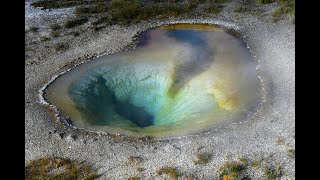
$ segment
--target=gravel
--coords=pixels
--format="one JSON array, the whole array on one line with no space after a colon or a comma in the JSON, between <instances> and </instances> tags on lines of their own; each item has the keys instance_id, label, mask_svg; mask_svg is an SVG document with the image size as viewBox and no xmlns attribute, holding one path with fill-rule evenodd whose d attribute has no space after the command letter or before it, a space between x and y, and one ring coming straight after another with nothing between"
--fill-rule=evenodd
<instances>
[{"instance_id":1,"label":"gravel","mask_svg":"<svg viewBox=\"0 0 320 180\"><path fill-rule=\"evenodd\" d=\"M226 162L244 157L250 161L264 159L260 168L254 169L249 167L247 172L252 179L266 179L264 166L279 165L284 175L279 179L295 179L295 159L289 155L289 150L295 148L295 26L288 18L274 23L271 14L279 4L274 3L258 7L263 10L261 14L239 13L232 12L241 4L236 1L228 4L217 16L213 17L194 19L171 19L160 22L156 21L143 22L126 27L115 25L107 27L97 32L88 29L89 23L70 30L60 30L61 36L45 41L41 41L40 36L50 37L49 25L55 22L63 22L74 15L68 10L61 10L62 15L58 21L59 13L42 13L45 15L26 14L26 27L34 26L41 27L38 32L26 32L25 83L25 164L30 160L44 156L55 156L87 161L95 166L102 175L99 179L126 179L131 176L138 176L142 179L158 179L167 175L157 175L156 170L165 167L175 167L182 175L178 178L185 179L187 175L201 179L218 179L219 175L218 169ZM147 29L165 24L182 23L204 23L217 24L235 30L249 47L257 64L257 69L261 78L262 100L261 108L250 119L240 123L221 128L214 129L208 132L197 135L157 141L147 140L133 141L124 139L119 136L114 136L71 128L58 122L53 111L39 99L39 90L58 74L81 63L100 55L112 53L135 47L137 35ZM199 152L211 154L211 159L206 165L195 165L193 161ZM66 51L56 52L52 46L57 43L66 43L70 47ZM143 159L138 165L130 163L129 156L137 156ZM73 31L79 32L81 36L75 37L67 34ZM138 166L146 169L141 172L136 171Z\"/></svg>"}]
</instances>

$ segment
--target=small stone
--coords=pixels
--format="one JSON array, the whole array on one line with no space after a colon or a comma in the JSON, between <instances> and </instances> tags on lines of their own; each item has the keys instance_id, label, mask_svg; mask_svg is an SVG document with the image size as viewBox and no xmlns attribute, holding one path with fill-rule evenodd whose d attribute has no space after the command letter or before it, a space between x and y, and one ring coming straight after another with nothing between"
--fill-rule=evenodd
<instances>
[{"instance_id":1,"label":"small stone","mask_svg":"<svg viewBox=\"0 0 320 180\"><path fill-rule=\"evenodd\" d=\"M65 135L65 133L59 133L60 139L63 139Z\"/></svg>"}]
</instances>

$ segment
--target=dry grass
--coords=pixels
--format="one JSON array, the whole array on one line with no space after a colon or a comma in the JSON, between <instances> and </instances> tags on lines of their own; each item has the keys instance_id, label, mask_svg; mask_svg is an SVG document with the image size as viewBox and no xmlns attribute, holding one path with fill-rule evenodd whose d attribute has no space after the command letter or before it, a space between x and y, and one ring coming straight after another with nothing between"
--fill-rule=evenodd
<instances>
[{"instance_id":1,"label":"dry grass","mask_svg":"<svg viewBox=\"0 0 320 180\"><path fill-rule=\"evenodd\" d=\"M69 159L52 157L43 157L45 158L35 159L37 160L32 160L26 165L25 170L25 179L27 180L46 179L75 179L92 180L96 179L101 176L99 175L98 175L96 171L93 167L86 163L75 160L73 161Z\"/></svg>"},{"instance_id":2,"label":"dry grass","mask_svg":"<svg viewBox=\"0 0 320 180\"><path fill-rule=\"evenodd\" d=\"M179 175L179 173L175 168L169 167L166 167L162 168L158 170L157 169L157 174L160 175L165 174L169 175L172 179L177 180Z\"/></svg>"},{"instance_id":3,"label":"dry grass","mask_svg":"<svg viewBox=\"0 0 320 180\"><path fill-rule=\"evenodd\" d=\"M271 166L265 167L265 174L268 180L275 180L277 178L281 177L283 173L281 169L280 165L275 165L277 166Z\"/></svg>"},{"instance_id":4,"label":"dry grass","mask_svg":"<svg viewBox=\"0 0 320 180\"><path fill-rule=\"evenodd\" d=\"M211 157L211 155L206 153L199 153L196 155L196 159L194 160L193 161L195 165L202 165L206 164L210 161Z\"/></svg>"},{"instance_id":5,"label":"dry grass","mask_svg":"<svg viewBox=\"0 0 320 180\"><path fill-rule=\"evenodd\" d=\"M53 45L53 48L57 51L64 51L70 47L66 44L61 43L57 43Z\"/></svg>"},{"instance_id":6,"label":"dry grass","mask_svg":"<svg viewBox=\"0 0 320 180\"><path fill-rule=\"evenodd\" d=\"M240 161L235 161L231 162L226 162L219 170L219 179L228 180L232 180L246 178L245 173L246 168L247 170L247 163Z\"/></svg>"}]
</instances>

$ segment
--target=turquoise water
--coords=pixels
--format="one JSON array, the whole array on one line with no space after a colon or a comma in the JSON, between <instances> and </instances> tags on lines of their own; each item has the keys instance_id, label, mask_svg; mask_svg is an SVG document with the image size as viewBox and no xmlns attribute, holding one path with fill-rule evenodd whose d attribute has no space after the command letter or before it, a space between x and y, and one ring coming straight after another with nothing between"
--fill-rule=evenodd
<instances>
[{"instance_id":1,"label":"turquoise water","mask_svg":"<svg viewBox=\"0 0 320 180\"><path fill-rule=\"evenodd\" d=\"M241 40L230 34L220 27L209 25L198 25L178 24L149 30L141 34L139 38L139 43L136 49L110 55L103 56L82 65L56 79L47 89L44 97L51 103L58 106L64 116L69 116L75 126L90 130L124 134L130 136L150 136L162 138L198 133L220 125L244 119L257 101L257 91L258 81L254 65L249 51Z\"/></svg>"}]
</instances>

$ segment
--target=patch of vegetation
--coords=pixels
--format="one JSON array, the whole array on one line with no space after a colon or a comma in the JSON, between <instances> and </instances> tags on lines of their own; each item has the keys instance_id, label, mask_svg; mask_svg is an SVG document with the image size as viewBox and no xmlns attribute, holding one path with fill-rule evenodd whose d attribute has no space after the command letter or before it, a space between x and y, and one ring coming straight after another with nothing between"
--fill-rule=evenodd
<instances>
[{"instance_id":1,"label":"patch of vegetation","mask_svg":"<svg viewBox=\"0 0 320 180\"><path fill-rule=\"evenodd\" d=\"M50 27L52 31L56 31L62 28L61 27L61 26L56 23L52 24L51 23Z\"/></svg>"},{"instance_id":2,"label":"patch of vegetation","mask_svg":"<svg viewBox=\"0 0 320 180\"><path fill-rule=\"evenodd\" d=\"M204 10L205 13L214 14L215 14L221 11L222 6L219 6L215 4L209 4L209 6L208 4Z\"/></svg>"},{"instance_id":3,"label":"patch of vegetation","mask_svg":"<svg viewBox=\"0 0 320 180\"><path fill-rule=\"evenodd\" d=\"M285 142L283 138L279 136L278 136L276 140L276 143L279 145L283 145Z\"/></svg>"},{"instance_id":4,"label":"patch of vegetation","mask_svg":"<svg viewBox=\"0 0 320 180\"><path fill-rule=\"evenodd\" d=\"M31 32L36 32L40 29L38 27L32 26L30 29Z\"/></svg>"},{"instance_id":5,"label":"patch of vegetation","mask_svg":"<svg viewBox=\"0 0 320 180\"><path fill-rule=\"evenodd\" d=\"M51 39L48 37L44 36L39 39L43 42L48 41Z\"/></svg>"},{"instance_id":6,"label":"patch of vegetation","mask_svg":"<svg viewBox=\"0 0 320 180\"><path fill-rule=\"evenodd\" d=\"M267 4L272 3L277 1L275 0L257 0L258 3L263 4Z\"/></svg>"},{"instance_id":7,"label":"patch of vegetation","mask_svg":"<svg viewBox=\"0 0 320 180\"><path fill-rule=\"evenodd\" d=\"M144 171L146 169L144 168L143 168L139 166L138 168L137 166L137 171L140 172Z\"/></svg>"},{"instance_id":8,"label":"patch of vegetation","mask_svg":"<svg viewBox=\"0 0 320 180\"><path fill-rule=\"evenodd\" d=\"M287 150L288 152L288 156L291 158L295 158L295 149L291 149L291 148Z\"/></svg>"},{"instance_id":9,"label":"patch of vegetation","mask_svg":"<svg viewBox=\"0 0 320 180\"><path fill-rule=\"evenodd\" d=\"M92 180L96 179L101 176L99 175L98 175L96 170L93 167L86 163L75 160L71 161L73 160L63 158L49 157L43 157L45 158L35 159L37 160L32 160L26 165L25 170L25 179L27 180L44 179L79 179Z\"/></svg>"},{"instance_id":10,"label":"patch of vegetation","mask_svg":"<svg viewBox=\"0 0 320 180\"><path fill-rule=\"evenodd\" d=\"M241 13L247 12L251 10L250 9L246 7L241 6L241 7L236 8L234 11L234 12Z\"/></svg>"},{"instance_id":11,"label":"patch of vegetation","mask_svg":"<svg viewBox=\"0 0 320 180\"><path fill-rule=\"evenodd\" d=\"M269 180L275 180L277 178L281 177L282 175L283 174L281 169L279 165L275 165L277 166L271 166L265 167L265 174L268 179Z\"/></svg>"},{"instance_id":12,"label":"patch of vegetation","mask_svg":"<svg viewBox=\"0 0 320 180\"><path fill-rule=\"evenodd\" d=\"M227 180L231 180L245 178L244 175L244 173L247 167L247 164L240 161L236 161L232 162L226 162L219 170L219 179Z\"/></svg>"},{"instance_id":13,"label":"patch of vegetation","mask_svg":"<svg viewBox=\"0 0 320 180\"><path fill-rule=\"evenodd\" d=\"M43 9L49 9L64 8L71 7L82 4L84 2L81 0L39 0L41 1L31 3L32 6L37 7L41 7Z\"/></svg>"},{"instance_id":14,"label":"patch of vegetation","mask_svg":"<svg viewBox=\"0 0 320 180\"><path fill-rule=\"evenodd\" d=\"M59 37L60 35L59 31L55 30L52 30L51 32L51 36L54 37Z\"/></svg>"},{"instance_id":15,"label":"patch of vegetation","mask_svg":"<svg viewBox=\"0 0 320 180\"><path fill-rule=\"evenodd\" d=\"M61 43L57 43L53 45L53 48L57 51L64 51L70 47L66 44Z\"/></svg>"},{"instance_id":16,"label":"patch of vegetation","mask_svg":"<svg viewBox=\"0 0 320 180\"><path fill-rule=\"evenodd\" d=\"M71 34L75 37L77 37L81 34L78 32L74 31L69 34Z\"/></svg>"},{"instance_id":17,"label":"patch of vegetation","mask_svg":"<svg viewBox=\"0 0 320 180\"><path fill-rule=\"evenodd\" d=\"M170 167L166 167L162 168L158 170L157 169L157 174L160 175L165 174L169 175L172 179L177 180L179 175L178 171L174 168Z\"/></svg>"},{"instance_id":18,"label":"patch of vegetation","mask_svg":"<svg viewBox=\"0 0 320 180\"><path fill-rule=\"evenodd\" d=\"M80 18L76 18L72 20L70 20L65 23L65 27L68 28L72 28L83 24L87 22L88 22L88 18L86 17L78 17Z\"/></svg>"},{"instance_id":19,"label":"patch of vegetation","mask_svg":"<svg viewBox=\"0 0 320 180\"><path fill-rule=\"evenodd\" d=\"M140 180L140 178L136 176L132 176L134 177L130 177L126 180Z\"/></svg>"},{"instance_id":20,"label":"patch of vegetation","mask_svg":"<svg viewBox=\"0 0 320 180\"><path fill-rule=\"evenodd\" d=\"M107 25L110 25L112 22L112 20L110 16L101 16L103 17L99 17L96 21L92 22L92 25L98 25L104 23Z\"/></svg>"},{"instance_id":21,"label":"patch of vegetation","mask_svg":"<svg viewBox=\"0 0 320 180\"><path fill-rule=\"evenodd\" d=\"M195 165L200 165L198 164L202 165L206 164L210 161L211 157L211 154L202 153L198 153L196 156L196 160L193 161Z\"/></svg>"},{"instance_id":22,"label":"patch of vegetation","mask_svg":"<svg viewBox=\"0 0 320 180\"><path fill-rule=\"evenodd\" d=\"M129 156L128 159L131 164L138 163L140 163L142 160L142 158L138 156Z\"/></svg>"},{"instance_id":23,"label":"patch of vegetation","mask_svg":"<svg viewBox=\"0 0 320 180\"><path fill-rule=\"evenodd\" d=\"M106 3L99 2L98 4L89 6L87 7L80 7L76 8L74 13L77 15L86 14L93 14L106 12L108 11L108 7Z\"/></svg>"},{"instance_id":24,"label":"patch of vegetation","mask_svg":"<svg viewBox=\"0 0 320 180\"><path fill-rule=\"evenodd\" d=\"M259 168L260 164L259 160L255 160L251 162L251 166L254 168Z\"/></svg>"},{"instance_id":25,"label":"patch of vegetation","mask_svg":"<svg viewBox=\"0 0 320 180\"><path fill-rule=\"evenodd\" d=\"M182 3L177 1L172 1L158 0L153 2L151 1L143 2L143 4L141 0L111 0L110 4L101 3L97 5L93 5L88 7L80 7L76 9L75 14L79 15L82 14L87 14L103 13L107 12L107 14L104 14L92 23L94 25L104 24L106 25L117 24L128 25L132 23L137 23L141 21L150 19L154 18L161 19L173 17L182 16L188 14L192 14L196 12L199 14L205 15L218 13L223 7L219 4L226 1L224 0L209 0L205 1L195 0L190 0L186 3ZM201 7L198 11L197 8L201 3L206 5Z\"/></svg>"},{"instance_id":26,"label":"patch of vegetation","mask_svg":"<svg viewBox=\"0 0 320 180\"><path fill-rule=\"evenodd\" d=\"M283 18L284 15L289 14L294 16L295 14L295 0L276 0L282 5L279 8L274 11L272 15L274 19L274 21L277 21Z\"/></svg>"}]
</instances>

